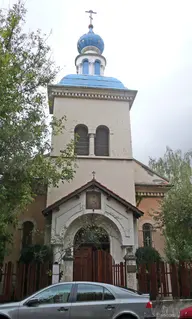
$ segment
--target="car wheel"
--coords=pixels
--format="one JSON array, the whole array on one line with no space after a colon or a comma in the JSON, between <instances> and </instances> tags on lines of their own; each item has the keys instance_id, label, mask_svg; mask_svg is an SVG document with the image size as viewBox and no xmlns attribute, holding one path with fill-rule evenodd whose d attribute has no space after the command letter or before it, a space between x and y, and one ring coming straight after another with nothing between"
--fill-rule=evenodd
<instances>
[{"instance_id":1,"label":"car wheel","mask_svg":"<svg viewBox=\"0 0 192 319\"><path fill-rule=\"evenodd\" d=\"M136 317L131 315L130 315L126 314L128 315L123 315L117 318L118 319L136 319Z\"/></svg>"}]
</instances>

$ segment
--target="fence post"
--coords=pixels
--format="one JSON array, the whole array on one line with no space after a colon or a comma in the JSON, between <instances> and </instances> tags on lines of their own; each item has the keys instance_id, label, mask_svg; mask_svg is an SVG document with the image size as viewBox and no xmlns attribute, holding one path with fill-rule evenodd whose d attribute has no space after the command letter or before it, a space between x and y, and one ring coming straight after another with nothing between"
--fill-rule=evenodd
<instances>
[{"instance_id":1,"label":"fence post","mask_svg":"<svg viewBox=\"0 0 192 319\"><path fill-rule=\"evenodd\" d=\"M125 263L126 281L126 285L129 289L130 288L137 290L137 286L136 269L136 258L133 252L133 246L128 246L127 248L127 252L125 256L124 257Z\"/></svg>"},{"instance_id":2,"label":"fence post","mask_svg":"<svg viewBox=\"0 0 192 319\"><path fill-rule=\"evenodd\" d=\"M63 258L63 265L62 263L61 268L62 273L61 280L59 281L64 282L68 282L73 281L73 262L74 258L71 253L71 249L69 249L66 253Z\"/></svg>"},{"instance_id":3,"label":"fence post","mask_svg":"<svg viewBox=\"0 0 192 319\"><path fill-rule=\"evenodd\" d=\"M59 282L60 272L60 266L59 264L55 262L52 266L52 284L55 284Z\"/></svg>"}]
</instances>

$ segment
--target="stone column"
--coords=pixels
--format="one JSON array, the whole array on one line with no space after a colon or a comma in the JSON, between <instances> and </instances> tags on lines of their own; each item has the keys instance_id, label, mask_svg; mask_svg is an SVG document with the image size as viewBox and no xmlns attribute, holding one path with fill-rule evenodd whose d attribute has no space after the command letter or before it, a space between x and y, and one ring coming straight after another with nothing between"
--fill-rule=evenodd
<instances>
[{"instance_id":1,"label":"stone column","mask_svg":"<svg viewBox=\"0 0 192 319\"><path fill-rule=\"evenodd\" d=\"M53 246L53 262L56 263L60 263L60 262L62 255L62 245L60 244L54 243Z\"/></svg>"},{"instance_id":2,"label":"stone column","mask_svg":"<svg viewBox=\"0 0 192 319\"><path fill-rule=\"evenodd\" d=\"M70 251L67 251L63 258L63 264L61 266L61 271L63 272L60 282L69 282L73 281L73 261L74 259L71 253L71 249L68 250Z\"/></svg>"},{"instance_id":3,"label":"stone column","mask_svg":"<svg viewBox=\"0 0 192 319\"><path fill-rule=\"evenodd\" d=\"M89 135L89 154L90 156L94 156L95 155L94 152L94 148L95 138L95 134L91 133Z\"/></svg>"},{"instance_id":4,"label":"stone column","mask_svg":"<svg viewBox=\"0 0 192 319\"><path fill-rule=\"evenodd\" d=\"M127 280L126 284L128 288L133 288L131 289L137 290L137 286L136 269L136 258L133 252L133 246L128 246L127 248L127 252L125 256L124 257L126 269L126 271L127 277L126 275Z\"/></svg>"}]
</instances>

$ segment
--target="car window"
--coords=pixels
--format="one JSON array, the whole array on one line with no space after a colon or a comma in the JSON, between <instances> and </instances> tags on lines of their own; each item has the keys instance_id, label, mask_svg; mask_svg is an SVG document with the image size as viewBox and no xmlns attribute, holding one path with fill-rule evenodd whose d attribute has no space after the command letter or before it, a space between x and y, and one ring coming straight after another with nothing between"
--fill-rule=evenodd
<instances>
[{"instance_id":1,"label":"car window","mask_svg":"<svg viewBox=\"0 0 192 319\"><path fill-rule=\"evenodd\" d=\"M41 292L34 296L34 299L38 299L39 303L42 304L49 304L62 303L66 303L68 302L72 286L72 284L65 284L61 285L57 285L53 287L51 287Z\"/></svg>"},{"instance_id":2,"label":"car window","mask_svg":"<svg viewBox=\"0 0 192 319\"><path fill-rule=\"evenodd\" d=\"M116 298L114 296L108 289L104 288L104 300L113 300Z\"/></svg>"},{"instance_id":3,"label":"car window","mask_svg":"<svg viewBox=\"0 0 192 319\"><path fill-rule=\"evenodd\" d=\"M124 292L130 293L133 294L142 295L142 293L138 291L131 288L126 288L118 287L118 289Z\"/></svg>"},{"instance_id":4,"label":"car window","mask_svg":"<svg viewBox=\"0 0 192 319\"><path fill-rule=\"evenodd\" d=\"M77 291L77 302L85 302L98 301L102 301L103 299L103 291L104 291L102 286L89 284L78 284Z\"/></svg>"}]
</instances>

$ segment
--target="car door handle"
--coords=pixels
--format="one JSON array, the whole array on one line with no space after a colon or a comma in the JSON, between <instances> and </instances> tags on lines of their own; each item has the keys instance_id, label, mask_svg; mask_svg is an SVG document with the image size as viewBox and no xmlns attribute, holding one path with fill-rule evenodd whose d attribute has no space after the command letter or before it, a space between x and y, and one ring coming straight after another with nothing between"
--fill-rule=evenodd
<instances>
[{"instance_id":1,"label":"car door handle","mask_svg":"<svg viewBox=\"0 0 192 319\"><path fill-rule=\"evenodd\" d=\"M115 309L115 306L109 305L108 304L105 308L105 309L110 310Z\"/></svg>"},{"instance_id":2,"label":"car door handle","mask_svg":"<svg viewBox=\"0 0 192 319\"><path fill-rule=\"evenodd\" d=\"M59 312L65 312L69 310L69 308L65 307L61 307L57 309Z\"/></svg>"}]
</instances>

